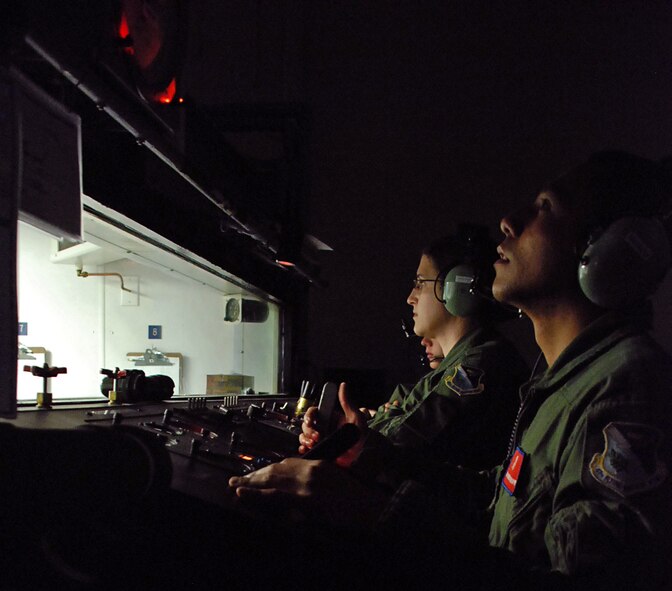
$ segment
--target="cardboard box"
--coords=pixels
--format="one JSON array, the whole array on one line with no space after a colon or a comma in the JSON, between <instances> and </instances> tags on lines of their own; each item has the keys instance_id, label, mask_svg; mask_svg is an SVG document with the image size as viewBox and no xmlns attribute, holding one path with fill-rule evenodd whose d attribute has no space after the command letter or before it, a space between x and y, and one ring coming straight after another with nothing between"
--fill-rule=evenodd
<instances>
[{"instance_id":1,"label":"cardboard box","mask_svg":"<svg viewBox=\"0 0 672 591\"><path fill-rule=\"evenodd\" d=\"M254 388L254 376L235 374L230 375L224 374L216 374L214 375L207 375L206 391L206 395L240 394L247 388Z\"/></svg>"}]
</instances>

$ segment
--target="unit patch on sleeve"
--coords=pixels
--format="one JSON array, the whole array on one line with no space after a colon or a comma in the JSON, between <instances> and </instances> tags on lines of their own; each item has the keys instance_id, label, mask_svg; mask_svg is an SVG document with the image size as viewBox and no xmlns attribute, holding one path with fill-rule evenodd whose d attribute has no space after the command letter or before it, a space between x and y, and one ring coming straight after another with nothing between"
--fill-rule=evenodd
<instances>
[{"instance_id":1,"label":"unit patch on sleeve","mask_svg":"<svg viewBox=\"0 0 672 591\"><path fill-rule=\"evenodd\" d=\"M485 372L481 369L460 364L456 366L451 374L444 377L444 384L459 396L465 396L479 394L485 389L482 383L482 378Z\"/></svg>"},{"instance_id":2,"label":"unit patch on sleeve","mask_svg":"<svg viewBox=\"0 0 672 591\"><path fill-rule=\"evenodd\" d=\"M603 430L605 446L602 453L594 454L589 464L590 473L595 480L624 497L637 493L653 489L667 478L667 468L657 455L662 438L662 432L651 426L637 423L611 422Z\"/></svg>"}]
</instances>

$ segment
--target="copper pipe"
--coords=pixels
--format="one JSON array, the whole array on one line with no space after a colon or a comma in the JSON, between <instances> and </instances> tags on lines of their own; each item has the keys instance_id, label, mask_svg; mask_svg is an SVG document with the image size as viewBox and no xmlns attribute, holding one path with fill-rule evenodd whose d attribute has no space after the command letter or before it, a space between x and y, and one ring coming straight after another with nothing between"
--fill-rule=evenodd
<instances>
[{"instance_id":1,"label":"copper pipe","mask_svg":"<svg viewBox=\"0 0 672 591\"><path fill-rule=\"evenodd\" d=\"M123 277L120 273L89 273L79 269L77 271L77 276L85 278L91 276L115 276L119 278L121 282L121 290L133 293L131 289L125 288L124 284Z\"/></svg>"}]
</instances>

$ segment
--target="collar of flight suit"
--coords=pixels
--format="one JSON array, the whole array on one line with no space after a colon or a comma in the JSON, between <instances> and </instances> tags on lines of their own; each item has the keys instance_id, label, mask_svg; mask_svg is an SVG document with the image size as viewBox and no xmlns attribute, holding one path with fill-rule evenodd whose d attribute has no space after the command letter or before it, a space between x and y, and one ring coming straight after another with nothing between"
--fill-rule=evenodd
<instances>
[{"instance_id":1,"label":"collar of flight suit","mask_svg":"<svg viewBox=\"0 0 672 591\"><path fill-rule=\"evenodd\" d=\"M436 371L444 371L450 367L454 366L464 355L467 350L473 347L476 342L481 343L494 337L489 334L492 330L488 327L478 327L469 332L462 337L445 357L439 366Z\"/></svg>"},{"instance_id":2,"label":"collar of flight suit","mask_svg":"<svg viewBox=\"0 0 672 591\"><path fill-rule=\"evenodd\" d=\"M634 316L628 316L619 312L609 311L595 320L580 333L560 355L554 364L539 376L532 385L538 390L544 390L548 388L556 389L587 365L623 339L631 335L640 334L646 330L642 320Z\"/></svg>"}]
</instances>

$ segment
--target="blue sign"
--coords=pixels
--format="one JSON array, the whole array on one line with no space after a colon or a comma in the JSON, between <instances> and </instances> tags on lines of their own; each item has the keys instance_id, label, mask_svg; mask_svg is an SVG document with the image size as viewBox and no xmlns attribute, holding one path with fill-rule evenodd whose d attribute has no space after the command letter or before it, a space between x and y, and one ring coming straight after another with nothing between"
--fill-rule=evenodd
<instances>
[{"instance_id":1,"label":"blue sign","mask_svg":"<svg viewBox=\"0 0 672 591\"><path fill-rule=\"evenodd\" d=\"M162 329L161 325L149 325L148 328L148 338L151 339L161 339L162 337L161 335Z\"/></svg>"}]
</instances>

